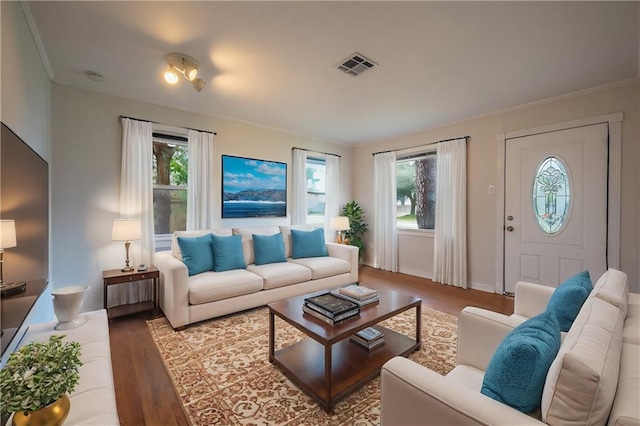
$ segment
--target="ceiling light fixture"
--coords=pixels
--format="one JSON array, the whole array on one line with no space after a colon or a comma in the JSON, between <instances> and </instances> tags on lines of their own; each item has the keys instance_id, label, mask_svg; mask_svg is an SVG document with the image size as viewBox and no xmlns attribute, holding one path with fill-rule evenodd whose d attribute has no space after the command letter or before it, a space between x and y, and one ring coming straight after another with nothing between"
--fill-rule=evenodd
<instances>
[{"instance_id":1,"label":"ceiling light fixture","mask_svg":"<svg viewBox=\"0 0 640 426\"><path fill-rule=\"evenodd\" d=\"M182 74L185 78L191 82L195 90L199 92L205 87L206 83L201 79L197 78L198 70L198 61L192 57L181 53L171 53L166 56L166 60L170 68L164 72L164 78L167 83L173 85L179 81L178 73Z\"/></svg>"}]
</instances>

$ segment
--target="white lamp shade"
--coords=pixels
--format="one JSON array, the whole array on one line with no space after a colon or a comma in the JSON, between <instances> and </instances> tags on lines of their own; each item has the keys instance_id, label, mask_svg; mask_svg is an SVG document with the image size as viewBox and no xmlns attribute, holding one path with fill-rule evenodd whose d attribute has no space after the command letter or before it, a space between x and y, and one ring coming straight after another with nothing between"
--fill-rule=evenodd
<instances>
[{"instance_id":1,"label":"white lamp shade","mask_svg":"<svg viewBox=\"0 0 640 426\"><path fill-rule=\"evenodd\" d=\"M113 241L126 241L137 240L141 239L141 221L138 219L115 219L113 223L113 227L112 238Z\"/></svg>"},{"instance_id":2,"label":"white lamp shade","mask_svg":"<svg viewBox=\"0 0 640 426\"><path fill-rule=\"evenodd\" d=\"M0 249L15 247L17 244L16 240L15 221L13 220L0 220Z\"/></svg>"},{"instance_id":3,"label":"white lamp shade","mask_svg":"<svg viewBox=\"0 0 640 426\"><path fill-rule=\"evenodd\" d=\"M341 231L348 230L350 229L350 225L348 217L344 216L338 216L340 217L335 217L331 218L330 223L330 229L333 230Z\"/></svg>"}]
</instances>

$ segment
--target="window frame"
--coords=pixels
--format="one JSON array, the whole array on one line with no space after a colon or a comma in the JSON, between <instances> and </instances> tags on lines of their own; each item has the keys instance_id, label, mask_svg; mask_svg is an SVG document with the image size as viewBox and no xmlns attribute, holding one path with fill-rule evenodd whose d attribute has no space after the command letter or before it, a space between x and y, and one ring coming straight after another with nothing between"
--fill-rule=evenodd
<instances>
[{"instance_id":1,"label":"window frame","mask_svg":"<svg viewBox=\"0 0 640 426\"><path fill-rule=\"evenodd\" d=\"M431 146L423 146L401 151L396 154L396 165L401 162L421 159L434 154L437 162L437 145L433 145ZM430 238L435 235L435 229L423 229L408 227L404 227L398 226L398 222L396 219L396 231L398 235L410 235L423 234L424 237ZM397 183L397 173L396 175L396 185Z\"/></svg>"},{"instance_id":2,"label":"window frame","mask_svg":"<svg viewBox=\"0 0 640 426\"><path fill-rule=\"evenodd\" d=\"M309 164L313 164L313 163L324 166L325 181L325 192L309 191L308 189L305 191L307 199L307 203L306 222L307 225L320 225L324 226L326 213L326 159L319 156L312 155L308 155L306 159L305 170ZM310 219L311 215L309 213L308 196L311 195L325 195L325 208L323 212L322 216L312 216L315 217L321 218L321 221L311 221Z\"/></svg>"},{"instance_id":3,"label":"window frame","mask_svg":"<svg viewBox=\"0 0 640 426\"><path fill-rule=\"evenodd\" d=\"M176 145L181 145L189 148L188 139L188 129L164 125L157 123L152 123L152 144L156 141ZM166 234L155 234L155 224L154 227L155 252L171 250L172 240L172 233ZM176 185L161 185L152 183L152 189L184 190L188 191L188 184L184 187ZM170 136L174 136L187 139L187 141L176 140L167 138L163 138L160 136L155 136L155 134L160 134ZM155 218L155 209L153 209L154 216ZM154 161L153 154L152 155L152 162ZM151 177L153 183L154 176Z\"/></svg>"}]
</instances>

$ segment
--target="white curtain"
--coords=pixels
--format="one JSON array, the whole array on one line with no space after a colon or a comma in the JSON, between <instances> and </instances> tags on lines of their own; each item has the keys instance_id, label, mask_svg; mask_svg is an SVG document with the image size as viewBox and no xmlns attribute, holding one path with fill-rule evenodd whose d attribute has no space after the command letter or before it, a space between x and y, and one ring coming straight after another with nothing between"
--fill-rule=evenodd
<instances>
[{"instance_id":1,"label":"white curtain","mask_svg":"<svg viewBox=\"0 0 640 426\"><path fill-rule=\"evenodd\" d=\"M188 178L187 201L187 221L186 226L187 230L193 230L210 229L214 227L214 203L213 199L214 191L214 166L213 143L213 133L201 132L193 130L189 130L188 135Z\"/></svg>"},{"instance_id":2,"label":"white curtain","mask_svg":"<svg viewBox=\"0 0 640 426\"><path fill-rule=\"evenodd\" d=\"M148 122L122 118L123 134L120 195L120 218L137 218L141 219L142 239L131 243L131 253L132 265L153 263L154 245L153 193L152 174L152 124ZM152 299L152 287L150 282L145 281L137 285L129 284L115 288L110 288L108 306L133 303ZM124 246L122 255L124 260Z\"/></svg>"},{"instance_id":3,"label":"white curtain","mask_svg":"<svg viewBox=\"0 0 640 426\"><path fill-rule=\"evenodd\" d=\"M451 141L438 143L437 154L436 209L435 216L434 265L434 281L467 289L467 246L466 223L466 139L458 139Z\"/></svg>"},{"instance_id":4,"label":"white curtain","mask_svg":"<svg viewBox=\"0 0 640 426\"><path fill-rule=\"evenodd\" d=\"M375 154L374 168L374 267L393 272L397 272L397 205L396 180L396 156L395 152Z\"/></svg>"},{"instance_id":5,"label":"white curtain","mask_svg":"<svg viewBox=\"0 0 640 426\"><path fill-rule=\"evenodd\" d=\"M335 234L337 232L330 229L330 219L339 215L340 174L339 171L339 157L334 155L326 155L326 162L325 187L325 221L324 225L325 237L325 241L335 241Z\"/></svg>"},{"instance_id":6,"label":"white curtain","mask_svg":"<svg viewBox=\"0 0 640 426\"><path fill-rule=\"evenodd\" d=\"M307 159L307 154L305 150L293 148L293 162L292 185L291 219L291 225L304 225L307 221L307 205L306 201L307 191L306 163Z\"/></svg>"}]
</instances>

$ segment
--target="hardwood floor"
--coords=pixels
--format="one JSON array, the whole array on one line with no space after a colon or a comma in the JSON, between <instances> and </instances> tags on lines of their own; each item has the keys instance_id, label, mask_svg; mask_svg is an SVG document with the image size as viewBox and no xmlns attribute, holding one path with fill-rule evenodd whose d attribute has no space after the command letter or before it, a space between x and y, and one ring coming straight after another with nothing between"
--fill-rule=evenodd
<instances>
[{"instance_id":1,"label":"hardwood floor","mask_svg":"<svg viewBox=\"0 0 640 426\"><path fill-rule=\"evenodd\" d=\"M110 323L110 336L114 379L119 416L122 425L189 425L158 352L147 329L146 321L154 316L150 312L113 319ZM403 274L386 272L364 266L360 270L360 283L371 288L388 288L422 298L424 306L456 315L466 306L471 305L510 315L513 311L513 299L508 297L476 290L465 290L434 283L430 280Z\"/></svg>"}]
</instances>

